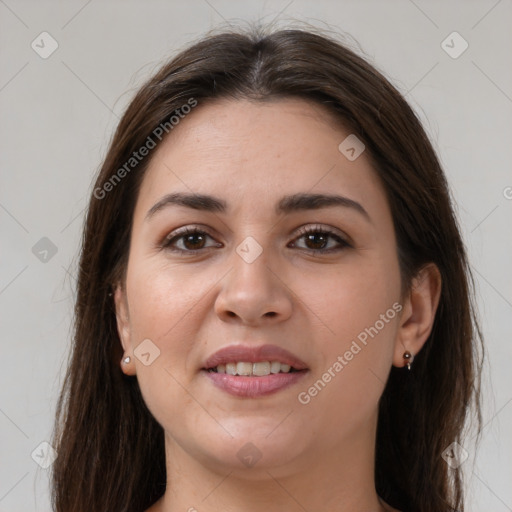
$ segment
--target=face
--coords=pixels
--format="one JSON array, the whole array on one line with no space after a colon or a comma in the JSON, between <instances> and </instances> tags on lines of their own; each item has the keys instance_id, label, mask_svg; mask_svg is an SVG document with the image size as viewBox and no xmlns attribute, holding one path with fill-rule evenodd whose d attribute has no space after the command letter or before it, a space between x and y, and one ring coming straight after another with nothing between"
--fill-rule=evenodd
<instances>
[{"instance_id":1,"label":"face","mask_svg":"<svg viewBox=\"0 0 512 512\"><path fill-rule=\"evenodd\" d=\"M392 219L383 189L365 152L352 161L337 148L351 133L340 128L319 105L289 98L267 103L227 100L197 107L158 148L143 179L135 209L126 279L116 291L118 326L125 352L133 357L125 372L136 376L148 408L166 432L166 445L172 453L185 453L207 465L244 471L257 458L259 468L278 468L283 472L311 463L319 453L356 446L362 436L373 433L378 405L393 359L400 319L401 284ZM215 201L197 201L191 205L175 194L211 196ZM310 195L338 196L343 199L312 201ZM268 375L230 375L233 371Z\"/></svg>"}]
</instances>

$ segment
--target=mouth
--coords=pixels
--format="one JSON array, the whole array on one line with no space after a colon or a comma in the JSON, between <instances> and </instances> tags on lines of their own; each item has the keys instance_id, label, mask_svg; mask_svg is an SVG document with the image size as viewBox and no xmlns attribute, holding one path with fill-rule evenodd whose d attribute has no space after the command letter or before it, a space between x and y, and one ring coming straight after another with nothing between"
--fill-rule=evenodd
<instances>
[{"instance_id":1,"label":"mouth","mask_svg":"<svg viewBox=\"0 0 512 512\"><path fill-rule=\"evenodd\" d=\"M304 377L309 370L303 361L283 348L272 345L253 346L241 345L230 345L220 350L207 359L201 371L215 386L231 395L246 398L255 398L275 393L294 384Z\"/></svg>"},{"instance_id":2,"label":"mouth","mask_svg":"<svg viewBox=\"0 0 512 512\"><path fill-rule=\"evenodd\" d=\"M220 364L215 367L209 368L205 368L206 371L221 374L225 374L235 376L246 376L259 377L284 373L292 373L306 370L300 370L295 368L288 364L277 361L270 361L250 362L240 361L238 362L230 362L226 364Z\"/></svg>"}]
</instances>

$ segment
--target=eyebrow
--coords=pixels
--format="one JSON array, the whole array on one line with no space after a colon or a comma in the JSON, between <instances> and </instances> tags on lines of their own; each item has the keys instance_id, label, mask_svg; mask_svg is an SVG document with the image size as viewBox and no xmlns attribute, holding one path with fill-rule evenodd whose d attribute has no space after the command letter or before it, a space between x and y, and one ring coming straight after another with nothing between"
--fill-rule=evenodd
<instances>
[{"instance_id":1,"label":"eyebrow","mask_svg":"<svg viewBox=\"0 0 512 512\"><path fill-rule=\"evenodd\" d=\"M289 213L300 211L312 210L316 210L329 207L341 207L353 209L371 222L370 216L360 203L344 196L329 194L320 194L299 193L282 197L276 205L275 210L276 214ZM148 220L158 212L166 208L174 205L187 207L192 209L217 213L225 213L228 208L227 201L209 195L193 193L177 193L179 192L166 195L150 208L146 215L146 220Z\"/></svg>"}]
</instances>

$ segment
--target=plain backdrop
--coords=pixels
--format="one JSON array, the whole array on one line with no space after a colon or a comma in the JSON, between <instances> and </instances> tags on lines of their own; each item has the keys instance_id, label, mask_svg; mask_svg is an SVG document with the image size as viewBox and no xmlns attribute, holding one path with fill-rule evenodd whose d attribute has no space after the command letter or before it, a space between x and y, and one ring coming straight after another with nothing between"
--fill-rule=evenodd
<instances>
[{"instance_id":1,"label":"plain backdrop","mask_svg":"<svg viewBox=\"0 0 512 512\"><path fill-rule=\"evenodd\" d=\"M42 443L50 439L55 405L69 349L77 256L84 213L93 178L105 154L113 130L135 90L167 58L206 31L222 24L261 20L283 26L298 20L339 32L349 44L376 66L403 92L424 123L442 161L453 192L476 280L487 351L484 379L484 431L477 457L468 442L469 459L463 465L468 477L468 511L501 512L512 511L512 390L511 353L512 275L511 271L512 157L512 4L511 0L451 1L369 1L287 0L265 1L189 0L185 2L103 1L99 0L59 2L0 0L0 227L1 231L0 278L1 342L0 393L0 512L49 511L48 471L36 463L49 448Z\"/></svg>"}]
</instances>

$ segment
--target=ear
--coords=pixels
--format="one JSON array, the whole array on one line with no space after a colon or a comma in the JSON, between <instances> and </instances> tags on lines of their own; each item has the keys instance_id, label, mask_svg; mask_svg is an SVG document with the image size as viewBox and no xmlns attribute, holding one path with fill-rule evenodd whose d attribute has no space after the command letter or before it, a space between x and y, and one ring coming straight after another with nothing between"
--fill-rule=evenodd
<instances>
[{"instance_id":1,"label":"ear","mask_svg":"<svg viewBox=\"0 0 512 512\"><path fill-rule=\"evenodd\" d=\"M397 367L404 367L408 363L403 357L404 351L409 351L413 357L419 353L431 332L440 298L442 281L439 270L435 264L431 263L423 267L412 282L410 291L403 301L403 308L396 340L393 361L393 365Z\"/></svg>"},{"instance_id":2,"label":"ear","mask_svg":"<svg viewBox=\"0 0 512 512\"><path fill-rule=\"evenodd\" d=\"M114 297L117 327L119 337L124 351L123 357L120 363L122 371L127 375L136 375L134 357L131 342L131 334L128 303L126 293L120 283L115 287ZM131 361L127 363L123 361L128 355Z\"/></svg>"}]
</instances>

